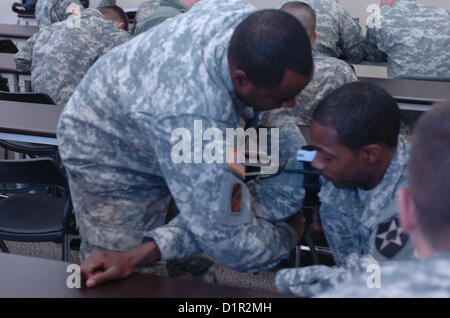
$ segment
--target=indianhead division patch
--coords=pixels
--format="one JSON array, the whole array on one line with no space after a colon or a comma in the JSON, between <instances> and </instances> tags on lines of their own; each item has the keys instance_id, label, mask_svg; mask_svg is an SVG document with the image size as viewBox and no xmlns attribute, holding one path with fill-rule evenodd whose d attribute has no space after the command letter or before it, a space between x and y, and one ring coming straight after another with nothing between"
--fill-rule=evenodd
<instances>
[{"instance_id":1,"label":"indianhead division patch","mask_svg":"<svg viewBox=\"0 0 450 318\"><path fill-rule=\"evenodd\" d=\"M389 259L393 258L401 249L405 246L409 239L409 237L402 229L399 222L398 217L394 217L386 222L379 224L376 232L375 239L375 245L378 252L385 257Z\"/></svg>"},{"instance_id":2,"label":"indianhead division patch","mask_svg":"<svg viewBox=\"0 0 450 318\"><path fill-rule=\"evenodd\" d=\"M246 174L245 160L245 156L239 151L234 148L230 147L228 148L227 159L228 167L236 173L245 180Z\"/></svg>"}]
</instances>

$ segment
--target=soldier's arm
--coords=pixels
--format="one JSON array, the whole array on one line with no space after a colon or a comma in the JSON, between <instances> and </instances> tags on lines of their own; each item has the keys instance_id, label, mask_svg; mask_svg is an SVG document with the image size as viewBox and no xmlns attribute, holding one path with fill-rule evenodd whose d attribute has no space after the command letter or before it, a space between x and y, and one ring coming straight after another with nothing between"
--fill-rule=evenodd
<instances>
[{"instance_id":1,"label":"soldier's arm","mask_svg":"<svg viewBox=\"0 0 450 318\"><path fill-rule=\"evenodd\" d=\"M366 56L367 60L380 62L387 60L387 55L383 48L382 43L381 32L382 32L380 28L373 27L371 28L367 28L367 31L365 39L365 44Z\"/></svg>"},{"instance_id":2,"label":"soldier's arm","mask_svg":"<svg viewBox=\"0 0 450 318\"><path fill-rule=\"evenodd\" d=\"M160 129L147 137L155 143L153 148L158 149L159 161L162 173L180 212L178 221L191 233L182 237L191 240L178 244L173 248L168 248L168 244L173 245L164 238L165 233L170 232L170 224L148 234L156 242L165 240L160 246L161 258L165 260L182 256L187 256L183 250L187 244L193 243L197 245L192 251L203 251L218 262L240 271L257 271L273 267L282 259L288 257L290 251L298 241L298 236L294 229L285 222L280 222L275 224L257 216L254 212L249 191L241 175L237 171L243 166L224 163L175 163L172 155L171 131L179 127L188 128L192 133L193 117L181 121L177 118L154 119ZM204 131L209 127L217 127L216 123L203 118L202 122ZM225 132L225 127L221 127L221 131ZM225 153L230 150L227 146Z\"/></svg>"},{"instance_id":3,"label":"soldier's arm","mask_svg":"<svg viewBox=\"0 0 450 318\"><path fill-rule=\"evenodd\" d=\"M316 265L299 268L284 269L276 272L274 284L277 290L283 293L296 295L306 297L311 297L319 295L332 289L337 287L345 282L349 281L356 277L361 273L366 272L367 268L372 264L377 264L377 261L373 259L370 255L360 256L355 253L349 256L347 263L342 266L336 266L330 267L322 265Z\"/></svg>"},{"instance_id":4,"label":"soldier's arm","mask_svg":"<svg viewBox=\"0 0 450 318\"><path fill-rule=\"evenodd\" d=\"M270 138L273 152L270 150L271 156L277 154L278 158L272 157L269 167L272 169L272 174L267 174L247 183L247 185L251 194L253 210L257 216L268 220L272 222L276 222L285 219L301 209L305 194L303 187L303 175L295 171L303 169L303 164L296 162L297 153L306 143L294 121L290 119L286 119L283 124L276 127L270 127L270 121L261 121L260 124L271 128L266 128L268 132L271 131Z\"/></svg>"},{"instance_id":5,"label":"soldier's arm","mask_svg":"<svg viewBox=\"0 0 450 318\"><path fill-rule=\"evenodd\" d=\"M34 46L38 37L39 37L39 32L35 34L30 38L29 38L19 51L20 52L16 53L14 58L16 66L17 69L22 72L27 72L31 71L32 63L33 52Z\"/></svg>"},{"instance_id":6,"label":"soldier's arm","mask_svg":"<svg viewBox=\"0 0 450 318\"><path fill-rule=\"evenodd\" d=\"M355 21L346 10L342 10L340 17L340 46L343 54L350 62L355 63L362 61L365 57L364 41L364 37L362 33L362 29L358 22Z\"/></svg>"}]
</instances>

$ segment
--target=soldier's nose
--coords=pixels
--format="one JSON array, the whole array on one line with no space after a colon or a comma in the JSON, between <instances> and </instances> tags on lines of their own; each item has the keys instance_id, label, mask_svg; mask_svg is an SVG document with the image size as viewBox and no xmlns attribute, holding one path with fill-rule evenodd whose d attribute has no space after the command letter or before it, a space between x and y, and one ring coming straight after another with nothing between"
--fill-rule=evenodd
<instances>
[{"instance_id":1,"label":"soldier's nose","mask_svg":"<svg viewBox=\"0 0 450 318\"><path fill-rule=\"evenodd\" d=\"M325 167L325 166L322 162L317 159L317 155L314 160L313 160L311 164L313 168L318 169L316 170L323 171Z\"/></svg>"}]
</instances>

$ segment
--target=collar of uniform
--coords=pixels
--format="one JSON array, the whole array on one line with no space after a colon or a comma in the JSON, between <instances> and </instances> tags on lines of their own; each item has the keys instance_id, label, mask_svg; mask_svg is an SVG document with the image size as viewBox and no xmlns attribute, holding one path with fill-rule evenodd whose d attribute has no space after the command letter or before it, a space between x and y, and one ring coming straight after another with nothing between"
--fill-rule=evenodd
<instances>
[{"instance_id":1,"label":"collar of uniform","mask_svg":"<svg viewBox=\"0 0 450 318\"><path fill-rule=\"evenodd\" d=\"M98 10L96 9L91 8L87 8L87 9L82 10L80 16L81 18L88 17L99 17L105 19L104 15Z\"/></svg>"}]
</instances>

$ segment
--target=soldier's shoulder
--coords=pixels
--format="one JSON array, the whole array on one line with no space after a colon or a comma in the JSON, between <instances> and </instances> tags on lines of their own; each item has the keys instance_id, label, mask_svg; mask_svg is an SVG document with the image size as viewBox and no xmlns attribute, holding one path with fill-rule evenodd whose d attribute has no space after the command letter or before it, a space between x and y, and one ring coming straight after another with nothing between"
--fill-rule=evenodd
<instances>
[{"instance_id":1,"label":"soldier's shoulder","mask_svg":"<svg viewBox=\"0 0 450 318\"><path fill-rule=\"evenodd\" d=\"M316 56L314 59L315 70L318 71L323 71L344 72L350 72L354 73L352 70L351 66L346 62L337 58L325 56Z\"/></svg>"}]
</instances>

